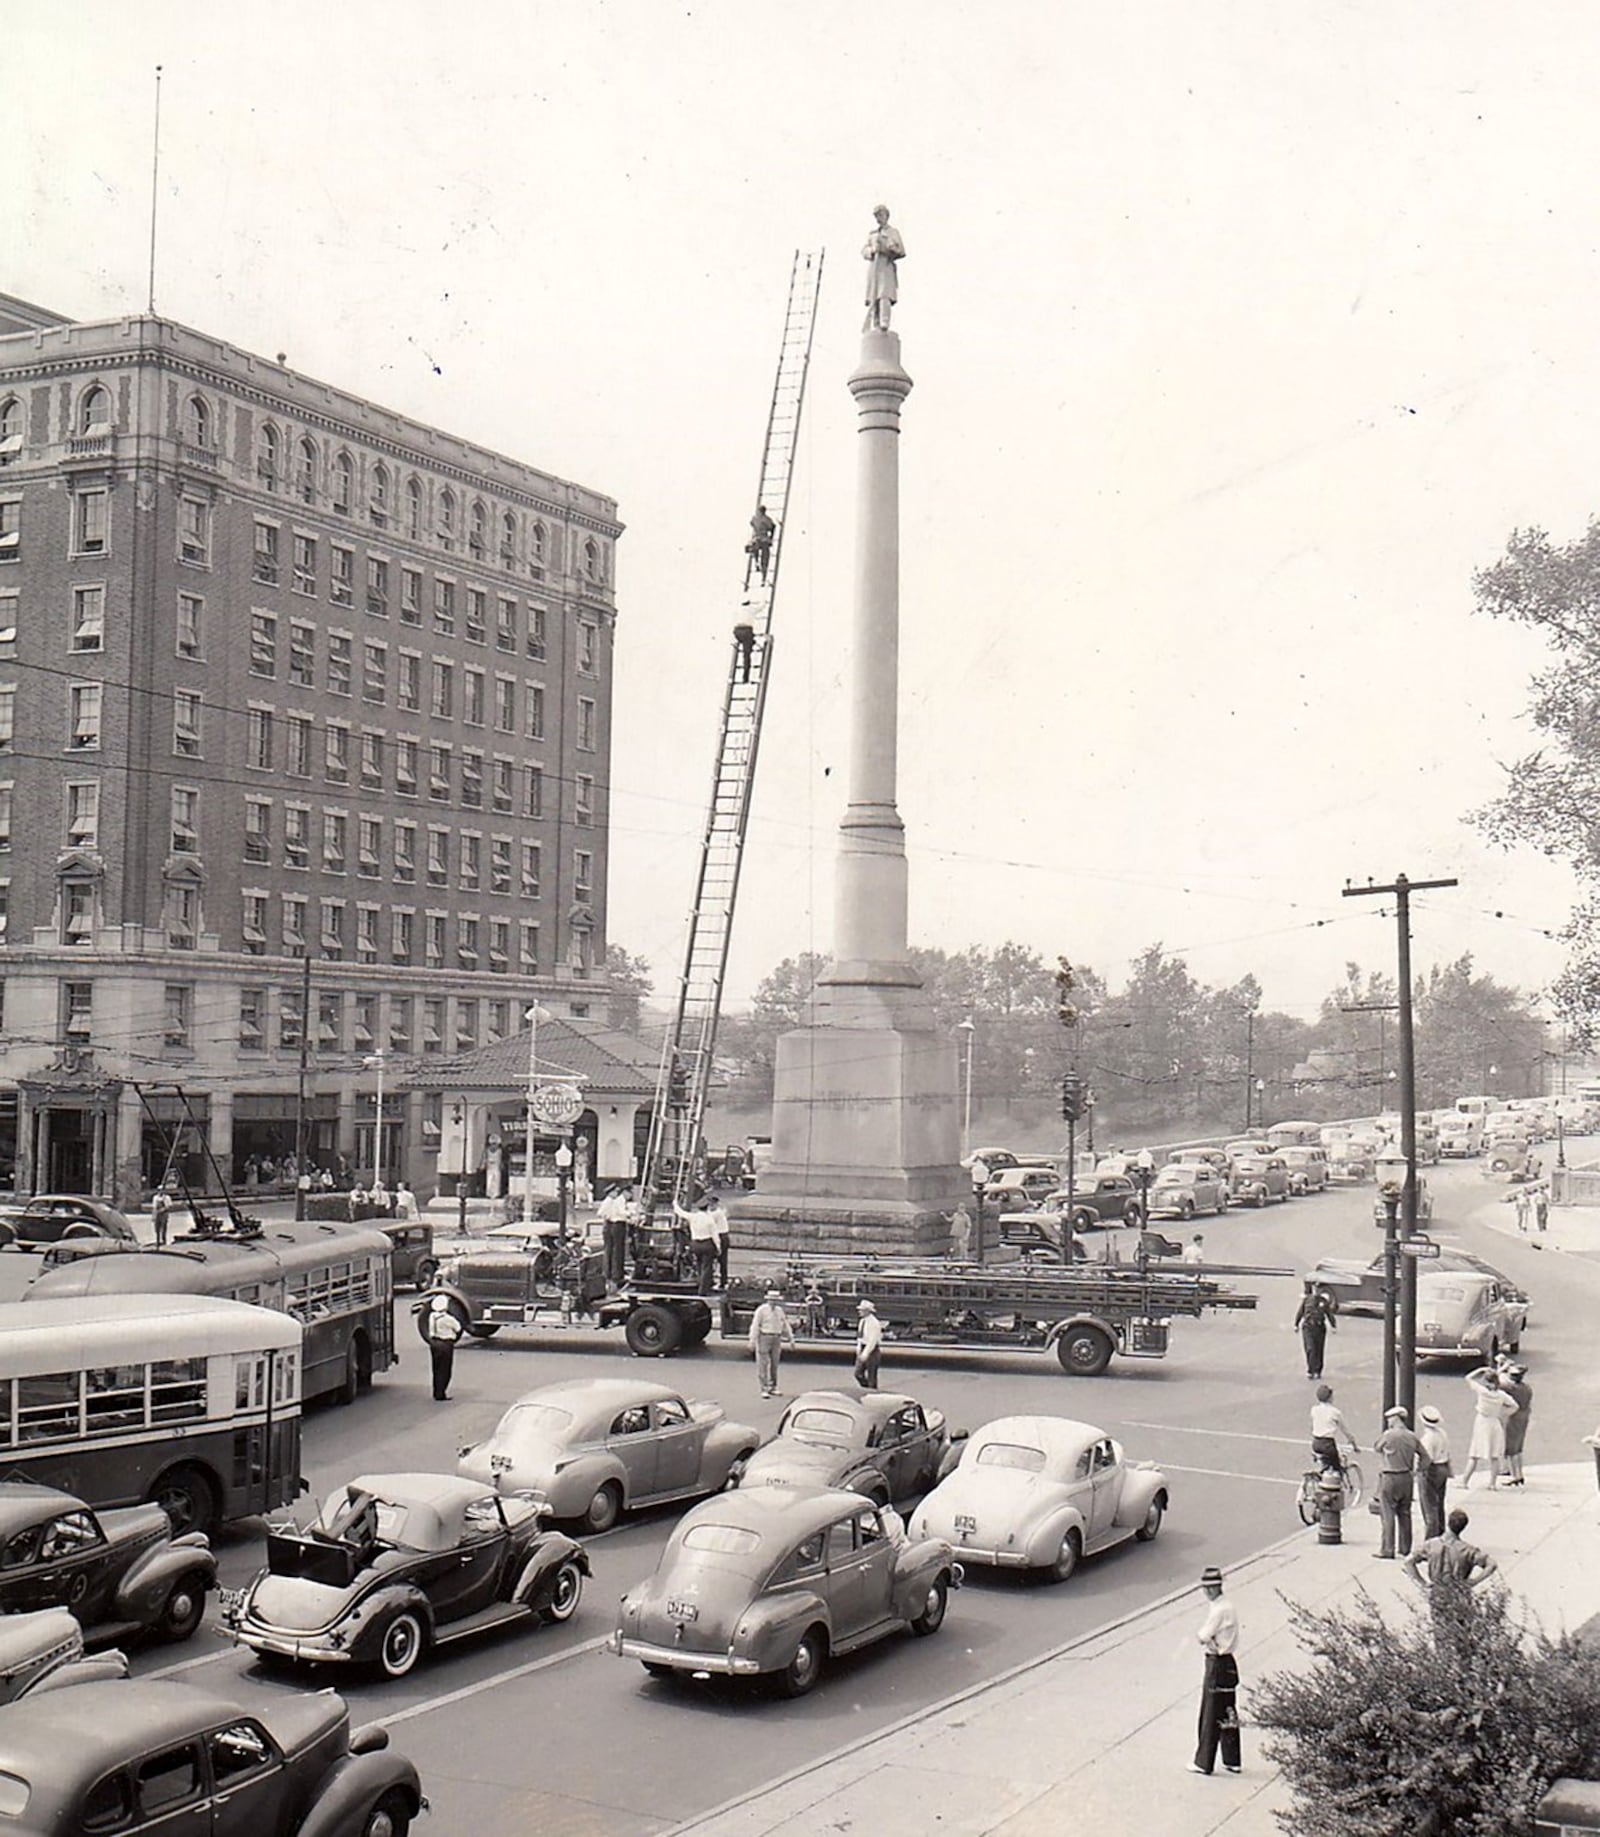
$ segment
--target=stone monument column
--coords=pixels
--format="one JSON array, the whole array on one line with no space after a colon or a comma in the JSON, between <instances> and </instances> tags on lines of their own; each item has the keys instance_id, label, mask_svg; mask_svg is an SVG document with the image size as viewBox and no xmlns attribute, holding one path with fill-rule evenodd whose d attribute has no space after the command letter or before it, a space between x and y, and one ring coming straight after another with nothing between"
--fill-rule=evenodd
<instances>
[{"instance_id":1,"label":"stone monument column","mask_svg":"<svg viewBox=\"0 0 1600 1837\"><path fill-rule=\"evenodd\" d=\"M858 366L847 381L858 410L857 526L850 687L850 747L846 808L839 827L833 960L818 984L805 1025L779 1039L776 1059L772 1159L755 1192L734 1209L735 1241L833 1252L942 1250L948 1238L948 1216L966 1192L960 1167L956 1043L936 1029L908 954L908 878L903 825L897 807L899 619L899 451L901 408L912 387L890 322L904 246L881 205L868 244L867 314Z\"/></svg>"}]
</instances>

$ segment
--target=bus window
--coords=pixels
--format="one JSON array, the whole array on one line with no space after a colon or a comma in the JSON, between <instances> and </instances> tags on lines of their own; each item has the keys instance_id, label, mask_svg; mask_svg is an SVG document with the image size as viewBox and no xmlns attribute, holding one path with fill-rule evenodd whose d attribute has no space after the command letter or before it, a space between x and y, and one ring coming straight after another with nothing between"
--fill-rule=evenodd
<instances>
[{"instance_id":1,"label":"bus window","mask_svg":"<svg viewBox=\"0 0 1600 1837\"><path fill-rule=\"evenodd\" d=\"M17 1385L17 1440L22 1443L77 1436L80 1426L80 1374L59 1372L19 1378Z\"/></svg>"},{"instance_id":2,"label":"bus window","mask_svg":"<svg viewBox=\"0 0 1600 1837\"><path fill-rule=\"evenodd\" d=\"M259 1410L265 1404L265 1359L258 1355L242 1357L237 1361L235 1399L236 1410L242 1412L253 1408Z\"/></svg>"},{"instance_id":3,"label":"bus window","mask_svg":"<svg viewBox=\"0 0 1600 1837\"><path fill-rule=\"evenodd\" d=\"M85 1432L91 1435L143 1424L146 1410L146 1367L132 1364L92 1369L85 1373Z\"/></svg>"},{"instance_id":4,"label":"bus window","mask_svg":"<svg viewBox=\"0 0 1600 1837\"><path fill-rule=\"evenodd\" d=\"M157 1423L201 1419L207 1415L207 1360L200 1358L157 1361L151 1365L151 1421Z\"/></svg>"}]
</instances>

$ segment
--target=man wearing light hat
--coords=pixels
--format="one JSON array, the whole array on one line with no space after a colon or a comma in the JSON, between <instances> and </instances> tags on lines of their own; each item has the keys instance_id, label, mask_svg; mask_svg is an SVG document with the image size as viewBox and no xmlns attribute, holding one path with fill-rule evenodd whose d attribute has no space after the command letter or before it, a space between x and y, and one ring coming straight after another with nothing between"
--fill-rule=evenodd
<instances>
[{"instance_id":1,"label":"man wearing light hat","mask_svg":"<svg viewBox=\"0 0 1600 1837\"><path fill-rule=\"evenodd\" d=\"M858 1304L859 1321L854 1373L858 1385L863 1389L876 1389L877 1385L883 1330L873 1302L864 1298Z\"/></svg>"},{"instance_id":2,"label":"man wearing light hat","mask_svg":"<svg viewBox=\"0 0 1600 1837\"><path fill-rule=\"evenodd\" d=\"M1199 1583L1209 1602L1208 1611L1195 1636L1205 1656L1205 1671L1199 1714L1197 1749L1188 1769L1193 1772L1212 1775L1219 1746L1225 1770L1234 1774L1241 1771L1241 1750L1237 1706L1238 1669L1235 1654L1239 1637L1238 1613L1224 1595L1222 1573L1216 1566L1205 1568Z\"/></svg>"},{"instance_id":3,"label":"man wearing light hat","mask_svg":"<svg viewBox=\"0 0 1600 1837\"><path fill-rule=\"evenodd\" d=\"M1382 1527L1379 1557L1390 1560L1410 1554L1412 1539L1412 1512L1415 1472L1426 1459L1424 1445L1409 1427L1409 1414L1404 1406L1395 1405L1385 1411L1385 1426L1373 1445L1379 1458L1378 1499Z\"/></svg>"},{"instance_id":4,"label":"man wearing light hat","mask_svg":"<svg viewBox=\"0 0 1600 1837\"><path fill-rule=\"evenodd\" d=\"M1438 1538L1444 1534L1446 1489L1451 1469L1450 1442L1437 1405L1425 1404L1419 1411L1418 1437L1424 1450L1424 1458L1417 1475L1419 1501L1422 1514L1425 1538Z\"/></svg>"},{"instance_id":5,"label":"man wearing light hat","mask_svg":"<svg viewBox=\"0 0 1600 1837\"><path fill-rule=\"evenodd\" d=\"M782 1301L781 1290L769 1288L752 1318L749 1337L755 1360L761 1394L765 1399L778 1395L778 1376L783 1347L794 1343L793 1329Z\"/></svg>"}]
</instances>

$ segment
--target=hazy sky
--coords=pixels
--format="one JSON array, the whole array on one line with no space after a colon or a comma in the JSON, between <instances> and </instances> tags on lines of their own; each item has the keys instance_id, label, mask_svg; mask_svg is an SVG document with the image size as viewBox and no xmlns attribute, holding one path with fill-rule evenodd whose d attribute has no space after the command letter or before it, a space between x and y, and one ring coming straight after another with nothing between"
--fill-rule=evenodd
<instances>
[{"instance_id":1,"label":"hazy sky","mask_svg":"<svg viewBox=\"0 0 1600 1837\"><path fill-rule=\"evenodd\" d=\"M950 948L1015 938L1120 976L1135 950L1159 938L1213 984L1255 970L1272 1005L1309 1014L1348 960L1393 968L1388 905L1339 898L1345 879L1460 876L1461 889L1415 901L1418 966L1470 949L1493 974L1535 989L1555 972L1571 877L1552 863L1488 852L1461 822L1530 739L1520 720L1535 646L1471 613L1470 577L1525 523L1577 535L1600 501L1595 7L1186 0L1114 7L1071 0L743 0L435 5L403 0L233 6L81 1L6 19L9 138L0 192L0 287L80 317L108 316L144 303L153 65L164 65L159 311L617 497L621 517L610 934L675 981L792 251L827 248L826 272L778 606L771 697L730 987L741 996L783 955L830 946L833 833L841 808L855 453L851 398L871 206L887 201L907 246L895 323L915 386L904 413L900 804L910 839L913 939Z\"/></svg>"}]
</instances>

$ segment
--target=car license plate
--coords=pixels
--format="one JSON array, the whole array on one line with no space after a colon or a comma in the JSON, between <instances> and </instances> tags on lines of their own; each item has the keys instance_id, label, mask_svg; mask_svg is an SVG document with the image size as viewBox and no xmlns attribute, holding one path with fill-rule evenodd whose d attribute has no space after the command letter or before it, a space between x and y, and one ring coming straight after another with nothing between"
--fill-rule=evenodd
<instances>
[{"instance_id":1,"label":"car license plate","mask_svg":"<svg viewBox=\"0 0 1600 1837\"><path fill-rule=\"evenodd\" d=\"M240 1618L245 1603L247 1591L243 1589L218 1588L217 1598L222 1617L230 1620Z\"/></svg>"},{"instance_id":2,"label":"car license plate","mask_svg":"<svg viewBox=\"0 0 1600 1837\"><path fill-rule=\"evenodd\" d=\"M669 1600L666 1609L668 1618L681 1623L688 1623L696 1621L698 1617L698 1606L693 1603Z\"/></svg>"},{"instance_id":3,"label":"car license plate","mask_svg":"<svg viewBox=\"0 0 1600 1837\"><path fill-rule=\"evenodd\" d=\"M513 1464L512 1457L502 1453L496 1453L491 1455L489 1464L492 1472L497 1473L509 1471Z\"/></svg>"},{"instance_id":4,"label":"car license plate","mask_svg":"<svg viewBox=\"0 0 1600 1837\"><path fill-rule=\"evenodd\" d=\"M959 1535L972 1535L976 1533L977 1527L977 1521L974 1517L964 1514L956 1514L954 1520L954 1528Z\"/></svg>"}]
</instances>

